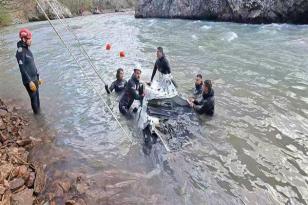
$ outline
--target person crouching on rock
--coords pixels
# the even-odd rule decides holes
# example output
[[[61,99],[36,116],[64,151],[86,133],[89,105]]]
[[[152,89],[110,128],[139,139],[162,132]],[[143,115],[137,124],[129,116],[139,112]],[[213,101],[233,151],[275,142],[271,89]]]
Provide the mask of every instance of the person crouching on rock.
[[[22,81],[30,97],[32,109],[35,115],[40,113],[39,85],[43,82],[39,80],[39,74],[35,64],[33,55],[30,49],[30,48],[32,41],[32,33],[27,29],[21,29],[19,33],[20,40],[17,44],[17,48],[16,57],[20,70],[22,78]]]
[[[135,100],[140,100],[141,104],[145,94],[144,93],[144,88],[143,84],[140,83],[141,73],[142,73],[141,66],[137,65],[134,70],[134,72],[132,76],[128,82],[126,86],[123,94],[119,102],[119,109],[122,114],[128,117],[132,117],[130,113],[129,114],[129,110]]]
[[[201,97],[197,99],[191,98],[187,100],[188,104],[199,114],[204,114],[212,116],[214,114],[215,100],[214,95],[214,91],[212,88],[212,84],[210,80],[205,80],[203,86],[203,92]]]
[[[112,83],[110,87],[108,89],[108,85],[105,85],[105,89],[108,94],[109,94],[115,90],[115,92],[119,94],[120,93],[124,90],[127,84],[127,82],[124,78],[124,70],[121,68],[120,67],[117,71],[116,76],[116,80]]]

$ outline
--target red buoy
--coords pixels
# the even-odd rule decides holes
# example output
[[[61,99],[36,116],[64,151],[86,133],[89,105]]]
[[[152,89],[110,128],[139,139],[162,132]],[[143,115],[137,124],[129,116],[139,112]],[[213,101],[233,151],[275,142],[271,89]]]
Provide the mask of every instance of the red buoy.
[[[119,55],[120,55],[121,58],[125,57],[125,52],[124,51],[120,51]]]
[[[111,48],[111,44],[107,43],[106,46],[106,50],[110,50]]]

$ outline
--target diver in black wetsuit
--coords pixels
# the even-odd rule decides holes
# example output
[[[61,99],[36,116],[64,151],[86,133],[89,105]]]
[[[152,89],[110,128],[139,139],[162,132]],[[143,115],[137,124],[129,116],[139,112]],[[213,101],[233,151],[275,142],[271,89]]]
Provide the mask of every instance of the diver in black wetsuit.
[[[196,78],[195,79],[195,86],[193,94],[196,98],[197,97],[201,94],[202,94],[203,90],[202,86],[203,87],[202,75],[201,74],[197,74]]]
[[[136,100],[140,100],[141,104],[144,96],[144,88],[143,84],[140,83],[141,73],[141,68],[140,66],[136,66],[136,67],[134,70],[134,72],[131,78],[128,82],[126,86],[123,94],[119,102],[119,109],[122,114],[128,117],[132,117],[129,112],[129,110],[135,99]]]
[[[39,85],[43,82],[39,79],[39,74],[36,66],[34,61],[34,57],[30,49],[30,48],[32,41],[32,33],[27,29],[21,29],[19,33],[20,39],[21,39],[17,44],[17,48],[16,57],[20,70],[22,78],[22,81],[30,97],[32,109],[35,115],[40,113]]]
[[[212,88],[212,84],[210,80],[205,80],[203,86],[203,90],[202,97],[201,97],[197,99],[192,98],[187,100],[187,101],[192,108],[199,114],[204,114],[212,116],[214,114],[215,100],[214,95],[214,91]]]
[[[121,68],[120,67],[117,71],[116,76],[116,80],[112,83],[110,87],[108,89],[108,85],[105,85],[105,89],[108,94],[110,94],[114,89],[116,93],[121,93],[125,88],[127,84],[127,82],[124,78],[124,70]]]
[[[164,74],[169,74],[171,73],[171,69],[168,61],[167,58],[166,58],[162,47],[158,47],[157,49],[156,56],[157,54],[157,59],[155,63],[151,78],[151,83],[153,80],[157,70],[161,73]]]
[[[168,61],[165,55],[162,47],[158,47],[157,49],[156,56],[157,54],[157,59],[155,63],[151,78],[151,81],[147,83],[150,87],[152,83],[154,78],[157,71],[157,70],[162,74],[171,74],[171,69]],[[172,79],[171,80],[175,87],[177,87],[177,86],[176,82]]]

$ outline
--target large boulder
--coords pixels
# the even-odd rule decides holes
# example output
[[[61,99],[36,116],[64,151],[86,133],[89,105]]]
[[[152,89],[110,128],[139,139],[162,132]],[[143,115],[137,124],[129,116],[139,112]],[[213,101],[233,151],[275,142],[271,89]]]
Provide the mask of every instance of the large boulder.
[[[39,0],[40,4],[42,8],[39,7],[39,5],[36,5],[36,12],[29,16],[29,20],[31,21],[46,20],[44,13],[42,10],[43,9],[46,13],[50,19],[58,19],[57,14],[62,18],[63,16],[67,18],[71,17],[73,16],[70,10],[65,6],[57,0]]]
[[[150,18],[154,17],[165,18],[178,18],[199,19],[203,19],[223,21],[230,21],[248,23],[274,23],[272,22],[280,23],[284,22],[291,23],[308,23],[308,0],[139,0],[135,9],[135,16],[138,18]]]

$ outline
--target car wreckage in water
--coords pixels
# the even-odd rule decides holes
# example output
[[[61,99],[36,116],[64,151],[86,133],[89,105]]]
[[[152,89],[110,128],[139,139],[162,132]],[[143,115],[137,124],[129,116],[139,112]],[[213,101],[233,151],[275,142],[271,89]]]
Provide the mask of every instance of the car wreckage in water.
[[[151,149],[152,145],[156,143],[158,139],[160,140],[168,152],[178,149],[184,145],[189,143],[189,140],[193,135],[192,131],[194,126],[198,127],[198,122],[197,117],[184,98],[180,96],[172,80],[172,75],[162,75],[158,81],[154,81],[151,86],[146,86],[145,89],[146,95],[141,106],[138,110],[136,118],[138,124],[138,128],[142,130],[146,147],[149,152]]]

